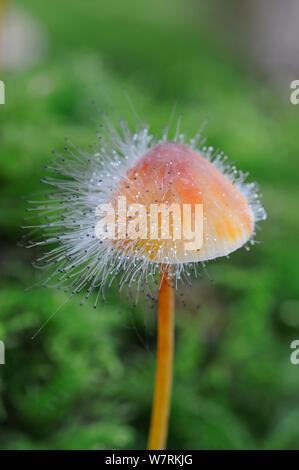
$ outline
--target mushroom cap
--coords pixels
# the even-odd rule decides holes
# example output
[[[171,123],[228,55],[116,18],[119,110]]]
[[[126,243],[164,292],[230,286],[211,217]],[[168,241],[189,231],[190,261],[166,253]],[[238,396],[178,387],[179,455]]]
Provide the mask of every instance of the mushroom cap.
[[[199,262],[227,255],[240,247],[248,241],[254,232],[254,214],[246,197],[227,176],[220,171],[214,164],[197,152],[182,144],[174,142],[158,143],[138,159],[135,165],[127,170],[126,176],[122,178],[115,190],[110,202],[116,208],[118,196],[126,196],[127,206],[131,204],[143,204],[149,214],[151,205],[163,203],[168,205],[203,204],[203,242],[200,249],[192,250],[185,250],[186,242],[191,242],[182,235],[180,239],[156,239],[118,240],[114,245],[121,250],[126,250],[129,255],[145,258],[152,262],[169,263]],[[194,230],[194,212],[192,208],[192,229]],[[182,227],[184,222],[182,214]],[[161,223],[159,218],[159,231]]]

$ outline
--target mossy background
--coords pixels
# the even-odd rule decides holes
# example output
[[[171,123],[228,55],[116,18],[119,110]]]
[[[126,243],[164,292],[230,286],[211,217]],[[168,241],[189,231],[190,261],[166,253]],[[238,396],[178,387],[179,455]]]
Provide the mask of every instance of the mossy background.
[[[279,95],[250,65],[246,55],[238,55],[223,44],[219,33],[206,25],[196,2],[175,0],[128,1],[54,0],[46,3],[39,0],[13,2],[33,16],[44,29],[48,47],[41,59],[29,68],[3,72],[1,78],[6,82],[6,105],[0,108],[1,155],[0,170],[1,210],[0,214],[1,244],[0,338],[6,345],[6,364],[0,367],[0,448],[8,449],[143,449],[146,443],[152,397],[155,361],[155,313],[142,298],[136,308],[114,289],[108,303],[94,310],[91,302],[80,308],[78,298],[67,302],[32,342],[31,337],[41,325],[65,300],[64,292],[39,288],[23,292],[39,278],[31,265],[35,252],[16,247],[26,204],[21,198],[43,189],[39,182],[45,165],[51,160],[51,148],[63,150],[65,136],[69,136],[77,145],[86,147],[95,140],[94,126],[90,119],[92,98],[101,107],[107,107],[107,96],[117,107],[119,113],[133,123],[135,118],[128,105],[123,89],[129,94],[138,112],[157,130],[167,122],[174,100],[178,98],[178,110],[183,113],[183,128],[191,135],[208,118],[207,134],[211,145],[222,148],[241,170],[250,170],[251,179],[258,180],[269,217],[256,238],[261,241],[248,252],[242,249],[230,257],[208,265],[208,276],[181,291],[187,300],[187,308],[177,301],[176,350],[173,397],[168,449],[299,449],[299,367],[290,363],[290,342],[299,338],[299,304],[298,193],[299,152],[298,129],[299,108],[289,103],[289,90]]]

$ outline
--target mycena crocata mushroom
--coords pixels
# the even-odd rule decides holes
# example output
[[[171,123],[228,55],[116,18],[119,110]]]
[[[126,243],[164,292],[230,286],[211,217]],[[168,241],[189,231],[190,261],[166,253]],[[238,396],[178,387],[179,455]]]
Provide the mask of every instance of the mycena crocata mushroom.
[[[36,210],[43,219],[40,223],[27,225],[35,232],[34,239],[29,242],[29,246],[51,246],[36,261],[37,267],[50,269],[43,281],[43,286],[60,285],[69,293],[69,297],[85,290],[87,300],[95,289],[96,293],[94,304],[95,309],[99,300],[105,301],[104,289],[117,279],[119,288],[136,285],[138,292],[141,285],[148,286],[148,280],[159,276],[158,289],[158,325],[157,368],[148,449],[165,449],[171,396],[174,347],[174,300],[175,290],[181,281],[191,283],[191,275],[203,262],[227,255],[248,243],[253,244],[257,222],[266,218],[266,214],[260,202],[255,183],[245,182],[247,175],[228,165],[226,156],[202,145],[200,132],[189,141],[177,130],[175,136],[169,137],[168,129],[157,138],[150,134],[148,126],[140,124],[135,132],[131,132],[128,125],[121,119],[116,129],[104,114],[104,125],[98,133],[99,140],[87,151],[81,150],[68,141],[63,156],[54,152],[55,159],[47,168],[52,175],[41,180],[53,188],[42,201],[31,201],[30,211]],[[152,204],[188,206],[199,205],[203,206],[202,243],[199,249],[187,250],[185,236],[163,238],[161,218],[156,219],[156,228],[159,234],[157,238],[128,236],[128,225],[123,226],[121,237],[99,239],[96,233],[98,207],[107,204],[116,209],[118,198],[125,198],[127,205],[134,204],[143,205],[148,218]],[[115,219],[116,232],[119,228],[119,220]],[[36,232],[42,232],[36,240]]]

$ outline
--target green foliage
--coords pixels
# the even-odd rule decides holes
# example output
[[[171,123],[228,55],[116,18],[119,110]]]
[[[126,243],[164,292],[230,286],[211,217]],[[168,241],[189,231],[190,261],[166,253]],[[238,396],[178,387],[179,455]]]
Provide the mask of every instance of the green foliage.
[[[94,128],[88,117],[94,113],[88,103],[93,99],[106,110],[110,99],[119,112],[133,124],[136,119],[128,106],[123,89],[130,95],[137,110],[157,130],[167,122],[173,101],[179,99],[178,109],[184,113],[183,126],[192,135],[208,116],[207,132],[210,144],[224,149],[241,170],[250,170],[252,178],[260,183],[269,217],[258,237],[261,242],[249,252],[241,250],[230,258],[209,264],[208,272],[215,282],[210,283],[205,276],[181,292],[188,301],[185,309],[177,297],[176,356],[173,401],[170,426],[169,449],[191,449],[298,448],[298,370],[289,362],[290,342],[299,336],[298,266],[299,262],[297,202],[298,198],[298,111],[280,101],[265,83],[255,81],[238,59],[212,41],[212,35],[190,26],[181,0],[151,1],[144,10],[136,0],[113,2],[76,1],[71,2],[27,0],[26,7],[44,27],[49,43],[47,56],[29,69],[6,73],[7,103],[1,111],[1,201],[0,224],[3,242],[1,249],[0,338],[6,344],[6,366],[0,366],[0,447],[7,449],[140,449],[145,447],[152,398],[155,358],[155,315],[143,298],[134,310],[132,303],[113,289],[108,303],[93,311],[91,302],[79,307],[79,299],[67,301],[64,292],[39,289],[23,290],[38,280],[29,264],[35,254],[16,247],[25,204],[20,197],[41,192],[42,167],[50,162],[52,148],[63,149],[65,135],[80,146],[87,146],[95,140]],[[59,306],[63,306],[32,341],[33,335]]]

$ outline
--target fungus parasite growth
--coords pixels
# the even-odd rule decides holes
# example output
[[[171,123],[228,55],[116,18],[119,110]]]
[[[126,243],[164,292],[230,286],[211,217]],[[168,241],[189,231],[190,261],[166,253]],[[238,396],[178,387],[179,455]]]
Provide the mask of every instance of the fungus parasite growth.
[[[201,262],[225,256],[248,243],[254,244],[257,223],[266,218],[255,184],[246,182],[246,174],[229,165],[224,154],[206,146],[200,131],[188,141],[177,126],[175,135],[169,135],[169,126],[157,137],[151,134],[147,125],[139,124],[133,133],[126,122],[121,119],[115,126],[107,116],[103,115],[104,124],[98,136],[98,142],[90,147],[89,151],[79,149],[68,140],[64,156],[54,152],[55,160],[47,168],[51,174],[41,180],[52,189],[41,201],[30,201],[29,211],[36,211],[40,221],[25,227],[32,230],[28,246],[47,248],[36,261],[35,266],[46,271],[43,286],[61,285],[71,296],[86,289],[88,298],[95,289],[94,308],[104,296],[105,287],[117,280],[119,287],[137,285],[137,292],[142,284],[148,285],[148,280],[159,276],[158,293],[158,353],[156,383],[148,449],[165,449],[170,401],[173,351],[174,311],[174,291],[180,282],[191,282],[191,272],[196,274]],[[99,217],[104,207],[106,215],[99,231]],[[126,204],[120,210],[119,201]]]

